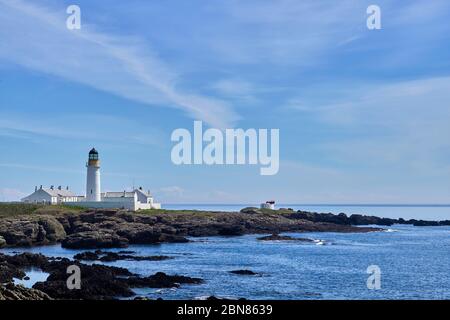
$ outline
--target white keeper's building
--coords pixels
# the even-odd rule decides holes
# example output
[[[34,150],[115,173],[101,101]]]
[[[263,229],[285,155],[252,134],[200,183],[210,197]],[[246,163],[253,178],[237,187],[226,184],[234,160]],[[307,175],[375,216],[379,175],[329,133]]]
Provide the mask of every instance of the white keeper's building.
[[[62,187],[55,188],[52,186],[47,189],[41,186],[39,189],[35,186],[35,192],[32,194],[22,199],[22,202],[31,203],[39,203],[52,204],[56,205],[57,204],[61,204],[67,202],[76,202],[81,201],[84,197],[77,196],[66,187],[66,189],[62,189]]]
[[[136,211],[142,209],[160,209],[162,204],[154,202],[153,197],[149,191],[144,191],[142,187],[131,191],[115,192],[101,192],[100,163],[99,156],[97,151],[94,147],[89,153],[89,157],[86,165],[87,169],[86,192],[86,196],[78,196],[71,192],[67,186],[64,190],[60,185],[57,189],[52,186],[48,189],[35,187],[35,192],[28,196],[22,199],[22,202],[29,203],[61,204],[85,207],[90,208],[111,208],[126,209]]]

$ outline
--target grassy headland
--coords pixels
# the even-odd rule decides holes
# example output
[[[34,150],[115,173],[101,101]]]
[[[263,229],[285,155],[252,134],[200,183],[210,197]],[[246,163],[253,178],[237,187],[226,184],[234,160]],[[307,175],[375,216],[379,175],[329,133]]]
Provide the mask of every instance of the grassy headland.
[[[0,203],[0,217],[9,217],[27,215],[52,214],[57,214],[71,212],[80,212],[86,210],[85,208],[79,207],[60,205],[31,204],[23,203]]]

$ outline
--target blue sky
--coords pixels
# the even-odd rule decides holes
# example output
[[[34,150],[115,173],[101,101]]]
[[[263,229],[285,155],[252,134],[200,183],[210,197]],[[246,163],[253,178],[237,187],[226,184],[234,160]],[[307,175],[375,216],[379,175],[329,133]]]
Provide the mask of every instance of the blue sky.
[[[85,163],[89,149],[95,145],[102,160],[102,182],[104,190],[121,190],[141,185],[153,192],[158,201],[174,203],[257,203],[271,198],[286,203],[450,203],[450,2],[445,0],[417,1],[312,0],[246,1],[229,0],[75,1],[42,0],[38,1],[0,0],[0,201],[16,200],[33,191],[35,185],[67,185],[82,195],[85,185]],[[179,128],[192,128],[194,120],[202,120],[207,126],[223,128],[280,128],[280,172],[274,176],[259,176],[259,166],[174,166],[170,159],[172,130]],[[82,15],[82,30],[69,31],[66,27],[66,7],[72,4],[80,5]],[[382,12],[382,30],[368,30],[366,26],[366,8],[371,4],[380,5]]]

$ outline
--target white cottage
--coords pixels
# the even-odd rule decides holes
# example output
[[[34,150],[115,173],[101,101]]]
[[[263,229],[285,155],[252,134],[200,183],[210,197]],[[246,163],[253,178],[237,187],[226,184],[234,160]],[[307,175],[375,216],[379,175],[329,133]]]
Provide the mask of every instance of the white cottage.
[[[48,189],[42,188],[42,186],[38,189],[36,186],[35,192],[28,196],[22,199],[22,202],[29,203],[57,204],[61,204],[67,202],[75,202],[79,201],[79,197],[69,190],[69,188],[64,189],[60,186],[56,189],[52,186]]]

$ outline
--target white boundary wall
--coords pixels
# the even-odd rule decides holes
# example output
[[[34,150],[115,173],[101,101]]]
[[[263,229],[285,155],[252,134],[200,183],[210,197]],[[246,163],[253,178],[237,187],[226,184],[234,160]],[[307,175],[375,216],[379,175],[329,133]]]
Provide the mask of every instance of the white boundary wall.
[[[156,203],[150,204],[131,201],[116,201],[118,202],[112,201],[81,201],[79,202],[68,202],[63,204],[65,205],[72,206],[76,206],[89,208],[96,209],[125,209],[135,211],[142,209],[161,209],[161,203]]]

